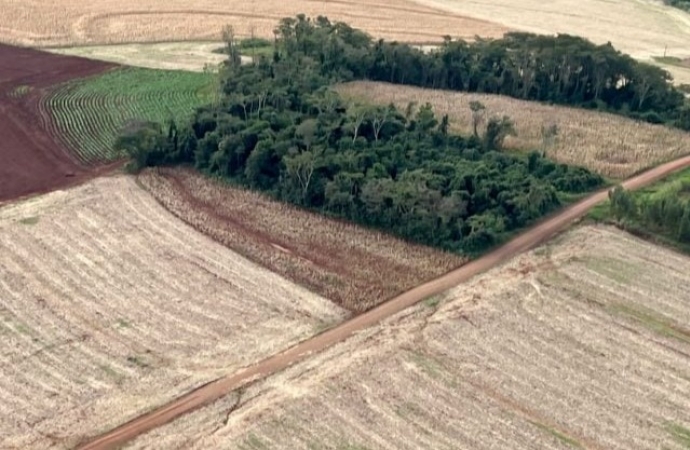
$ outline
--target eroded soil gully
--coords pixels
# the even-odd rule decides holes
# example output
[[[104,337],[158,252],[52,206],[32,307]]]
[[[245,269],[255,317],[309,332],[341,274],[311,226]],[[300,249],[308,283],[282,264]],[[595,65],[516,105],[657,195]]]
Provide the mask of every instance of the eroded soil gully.
[[[97,450],[114,449],[142,434],[212,402],[232,391],[282,370],[351,336],[355,333],[401,311],[430,296],[441,293],[541,243],[566,227],[574,220],[582,216],[594,206],[607,198],[607,189],[594,194],[536,225],[501,247],[486,255],[440,277],[410,290],[362,314],[237,373],[213,381],[119,427],[96,438],[78,448],[82,450]],[[662,165],[627,180],[622,185],[627,189],[636,189],[654,182],[669,174],[690,166],[690,155]]]

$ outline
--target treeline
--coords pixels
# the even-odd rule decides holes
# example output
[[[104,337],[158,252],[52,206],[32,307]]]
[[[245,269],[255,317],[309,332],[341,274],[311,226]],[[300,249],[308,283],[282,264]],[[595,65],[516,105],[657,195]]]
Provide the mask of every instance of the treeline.
[[[223,76],[223,95],[219,103],[198,110],[190,123],[161,125],[143,123],[130,125],[116,145],[133,156],[135,166],[189,163],[206,172],[267,193],[281,200],[395,234],[403,238],[453,251],[475,253],[501,242],[509,233],[560,207],[564,199],[600,186],[603,179],[585,170],[551,162],[537,153],[522,155],[501,152],[503,140],[515,132],[509,117],[493,117],[480,123],[476,133],[466,137],[450,134],[448,116],[437,117],[430,105],[409,105],[405,112],[395,108],[348,104],[329,88],[336,72],[349,70],[346,65],[323,70],[324,61],[313,58],[311,51],[300,51],[302,39],[281,37],[278,46],[291,49],[243,66],[232,56]],[[369,39],[354,30],[346,42]],[[233,37],[229,37],[229,54],[237,54]]]
[[[686,11],[690,12],[690,0],[665,0],[666,5],[667,4]]]
[[[690,244],[690,180],[682,179],[667,184],[660,191],[650,194],[633,194],[618,186],[609,193],[610,205],[610,213],[619,225],[639,230],[643,229],[647,233],[659,234],[681,243]]]
[[[637,61],[613,48],[610,44],[596,45],[582,38],[567,35],[545,36],[526,33],[509,33],[499,40],[478,39],[471,43],[446,37],[440,49],[428,53],[406,44],[373,40],[366,34],[343,23],[332,23],[322,16],[313,21],[301,15],[282,20],[277,30],[277,50],[283,58],[305,55],[318,62],[322,74],[341,80],[365,79],[432,88],[506,95],[517,98],[599,109],[655,123],[664,123],[690,131],[690,111],[683,94],[670,83],[671,74],[658,67]]]

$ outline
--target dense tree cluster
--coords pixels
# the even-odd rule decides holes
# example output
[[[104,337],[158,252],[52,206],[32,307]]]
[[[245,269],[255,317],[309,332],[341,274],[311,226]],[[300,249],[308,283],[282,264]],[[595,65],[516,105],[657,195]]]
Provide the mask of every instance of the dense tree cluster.
[[[365,34],[342,23],[332,24],[323,16],[314,21],[302,16],[282,20],[277,30],[278,49],[283,57],[307,56],[317,62],[323,75],[334,76],[339,80],[365,79],[432,88],[506,95],[518,98],[600,109],[656,123],[666,123],[690,130],[690,108],[686,105],[683,93],[672,86],[670,74],[659,67],[637,61],[613,48],[610,44],[596,45],[582,38],[567,35],[547,36],[524,33],[510,33],[497,40],[480,39],[472,43],[447,37],[439,50],[425,52],[406,44],[373,40]]]
[[[437,117],[430,105],[411,105],[405,110],[347,103],[329,87],[333,80],[355,76],[347,62],[332,55],[325,59],[315,58],[310,46],[324,44],[302,39],[304,30],[314,30],[314,24],[299,20],[295,22],[283,21],[274,58],[261,58],[255,64],[241,65],[233,58],[223,73],[223,95],[219,103],[198,110],[190,124],[169,123],[167,128],[145,123],[131,125],[118,142],[118,147],[132,155],[136,166],[189,163],[206,172],[270,194],[279,199],[396,234],[410,240],[451,250],[471,253],[481,251],[503,240],[510,232],[528,224],[561,205],[563,197],[586,192],[602,184],[602,179],[586,170],[553,163],[536,152],[529,155],[501,153],[502,140],[515,131],[509,117],[494,118],[479,125],[476,134],[466,137],[450,134],[448,116]],[[349,48],[362,50],[361,59],[374,52],[368,37],[342,24],[335,24],[334,31]],[[348,57],[334,46],[333,51],[342,57]]]
[[[641,226],[648,230],[662,234],[680,242],[690,244],[690,180],[679,180],[665,186],[665,188],[652,194],[635,195],[618,186],[609,193],[611,213],[618,223]]]

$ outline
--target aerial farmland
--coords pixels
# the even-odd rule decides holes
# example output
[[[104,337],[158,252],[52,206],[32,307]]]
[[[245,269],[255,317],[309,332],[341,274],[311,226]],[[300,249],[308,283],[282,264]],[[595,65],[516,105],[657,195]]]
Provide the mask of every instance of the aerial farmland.
[[[6,344],[0,352],[0,449],[294,449],[542,448],[547,449],[690,449],[690,329],[690,293],[684,280],[690,271],[690,85],[690,14],[684,0],[557,3],[423,0],[252,2],[227,1],[21,2],[0,0],[0,301],[0,332]]]

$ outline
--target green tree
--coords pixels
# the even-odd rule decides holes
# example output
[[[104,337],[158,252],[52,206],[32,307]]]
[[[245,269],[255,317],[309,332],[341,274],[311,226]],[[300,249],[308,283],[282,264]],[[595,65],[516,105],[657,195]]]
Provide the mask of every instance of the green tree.
[[[618,222],[622,222],[625,218],[634,218],[637,214],[637,206],[634,199],[631,194],[620,185],[617,185],[615,188],[609,191],[610,208],[612,213]]]
[[[517,134],[514,125],[514,123],[510,117],[504,115],[503,117],[499,118],[494,117],[489,120],[484,137],[484,146],[486,150],[500,150],[503,148],[504,140],[509,136],[516,136]]]

